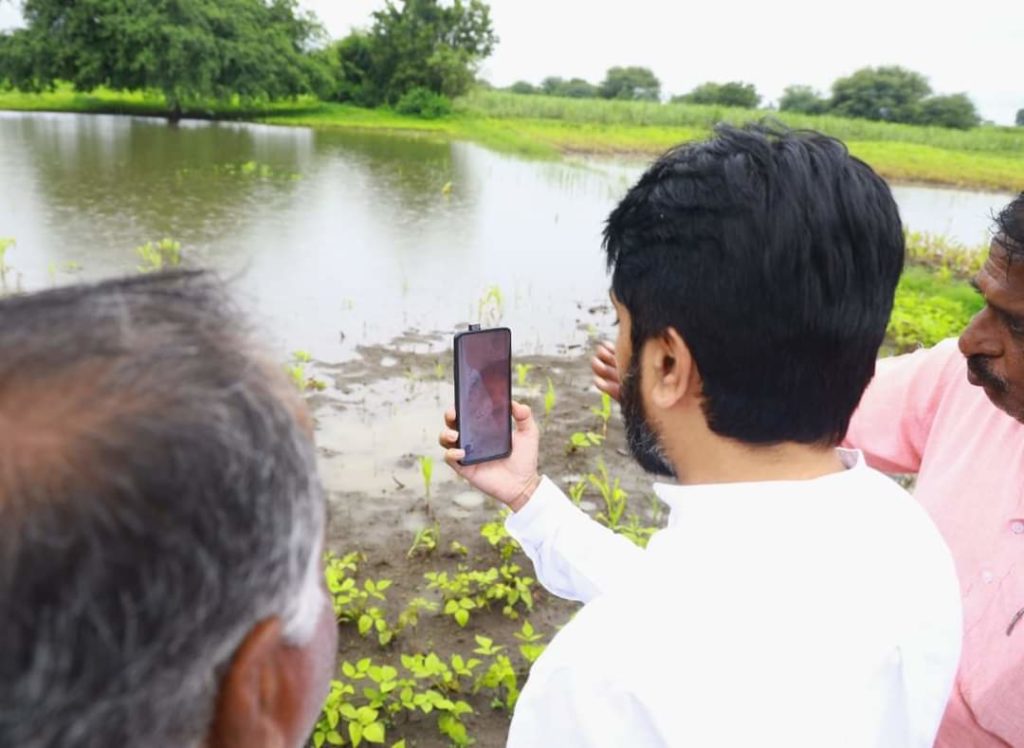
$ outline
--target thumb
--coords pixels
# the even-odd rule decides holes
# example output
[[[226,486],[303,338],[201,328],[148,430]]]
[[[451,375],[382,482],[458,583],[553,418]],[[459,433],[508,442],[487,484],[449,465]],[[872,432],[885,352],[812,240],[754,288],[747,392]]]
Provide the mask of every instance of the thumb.
[[[524,404],[514,401],[512,403],[512,414],[516,427],[518,431],[528,431],[532,426],[533,421],[531,408]]]

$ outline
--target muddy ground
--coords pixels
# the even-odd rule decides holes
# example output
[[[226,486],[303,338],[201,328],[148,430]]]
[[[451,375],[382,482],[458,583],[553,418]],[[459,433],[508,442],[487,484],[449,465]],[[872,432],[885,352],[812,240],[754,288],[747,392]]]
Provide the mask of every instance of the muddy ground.
[[[498,516],[499,504],[467,487],[443,462],[437,442],[444,409],[454,400],[450,338],[410,333],[387,346],[361,348],[357,359],[338,365],[314,364],[311,373],[331,386],[309,398],[316,422],[321,473],[329,498],[328,549],[342,555],[357,550],[366,556],[357,578],[392,579],[385,609],[394,618],[409,599],[419,596],[436,597],[426,590],[424,572],[498,566],[497,552],[480,535],[480,526]],[[591,382],[589,363],[593,342],[583,331],[575,331],[579,343],[566,345],[558,356],[519,356],[513,362],[532,366],[522,387],[513,373],[513,397],[532,406],[542,428],[541,471],[566,488],[595,470],[599,456],[630,495],[629,511],[637,513],[645,526],[657,522],[650,479],[628,458],[618,406],[614,406],[604,445],[586,450],[569,450],[568,443],[573,432],[602,432],[602,419],[592,411],[602,400]],[[475,634],[484,634],[516,653],[515,633],[523,623],[506,619],[498,608],[474,615],[464,630],[441,613],[425,614],[415,629],[405,631],[389,648],[360,637],[352,624],[341,627],[340,658],[352,662],[371,656],[376,663],[399,665],[401,653],[472,654]],[[466,697],[476,712],[464,719],[478,747],[504,746],[509,717],[506,711],[494,709],[484,694]],[[450,745],[437,731],[435,715],[400,716],[388,733],[386,746],[404,737],[408,746],[436,747]],[[527,617],[546,641],[571,617],[576,605],[553,598],[537,586],[535,610]],[[418,530],[436,523],[440,526],[440,541],[434,553],[407,556]],[[432,457],[434,463],[429,500],[418,460],[422,456]],[[556,404],[548,417],[543,416],[548,377],[555,387]],[[599,494],[589,489],[580,505],[592,513],[598,512]],[[526,575],[534,576],[531,563],[520,553],[515,557]],[[452,540],[463,544],[470,551],[465,558],[449,550]],[[527,664],[517,654],[513,659],[520,667],[522,685]]]

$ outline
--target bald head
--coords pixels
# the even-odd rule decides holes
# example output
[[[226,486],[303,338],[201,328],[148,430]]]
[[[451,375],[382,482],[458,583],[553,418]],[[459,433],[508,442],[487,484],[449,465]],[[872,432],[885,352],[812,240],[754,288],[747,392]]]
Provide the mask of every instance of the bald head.
[[[277,618],[291,645],[311,636],[321,608],[314,565],[323,526],[323,506],[309,434],[296,417],[296,399],[279,372],[255,349],[219,282],[204,273],[179,271],[0,300],[0,706],[0,746],[198,746],[204,742],[214,716],[219,685],[237,649],[259,623]]]

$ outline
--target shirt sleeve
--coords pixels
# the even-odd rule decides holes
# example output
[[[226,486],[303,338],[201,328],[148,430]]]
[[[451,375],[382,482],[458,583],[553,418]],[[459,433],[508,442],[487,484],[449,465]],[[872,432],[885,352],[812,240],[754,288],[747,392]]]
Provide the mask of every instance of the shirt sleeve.
[[[579,669],[562,667],[550,673],[540,689],[526,689],[516,707],[506,748],[621,748],[625,746],[642,746],[646,748],[666,748],[667,744],[658,733],[642,704],[631,694],[622,690],[617,684],[601,678],[581,677]]]
[[[533,496],[519,512],[507,518],[506,527],[510,535],[517,540],[533,563],[540,583],[550,592],[565,599],[587,602],[606,591],[620,580],[630,578],[631,568],[643,558],[644,551],[625,538],[597,522],[573,504],[551,480],[545,476]]]
[[[877,365],[875,377],[869,385],[853,417],[843,446],[860,450],[871,467],[887,473],[917,473],[937,409],[948,383],[958,376],[963,376],[963,359],[954,340],[947,340],[933,348],[898,357],[880,360]]]

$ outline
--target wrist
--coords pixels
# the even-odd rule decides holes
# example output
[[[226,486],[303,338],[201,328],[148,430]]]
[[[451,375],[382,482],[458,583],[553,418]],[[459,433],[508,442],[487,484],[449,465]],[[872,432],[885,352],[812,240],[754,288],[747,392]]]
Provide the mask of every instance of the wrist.
[[[527,480],[520,491],[512,500],[507,503],[508,508],[514,513],[519,512],[530,500],[542,481],[542,477],[538,474],[535,474]]]

